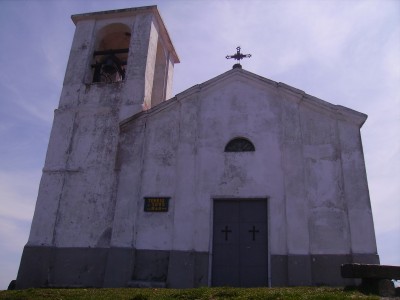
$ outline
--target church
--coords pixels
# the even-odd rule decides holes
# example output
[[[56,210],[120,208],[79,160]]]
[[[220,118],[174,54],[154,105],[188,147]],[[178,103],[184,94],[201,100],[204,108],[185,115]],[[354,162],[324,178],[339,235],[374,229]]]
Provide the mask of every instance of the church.
[[[226,72],[172,96],[173,66],[180,61],[156,5],[118,10],[72,15],[76,27],[58,108],[56,109],[29,239],[23,251],[16,284],[19,289],[35,287],[159,287],[186,288],[208,286],[267,287],[317,285],[341,286],[353,283],[352,279],[340,278],[340,265],[346,263],[379,263],[360,130],[367,118],[365,114],[321,100],[293,87],[246,71],[238,64]]]

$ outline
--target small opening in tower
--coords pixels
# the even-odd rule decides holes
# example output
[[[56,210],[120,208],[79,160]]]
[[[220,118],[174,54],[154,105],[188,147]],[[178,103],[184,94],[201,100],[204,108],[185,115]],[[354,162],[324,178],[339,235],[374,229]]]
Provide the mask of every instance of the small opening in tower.
[[[123,24],[112,24],[103,28],[99,32],[91,66],[93,74],[93,82],[104,82],[109,83],[121,81],[125,79],[127,61],[128,59],[129,48],[131,33],[129,28]]]

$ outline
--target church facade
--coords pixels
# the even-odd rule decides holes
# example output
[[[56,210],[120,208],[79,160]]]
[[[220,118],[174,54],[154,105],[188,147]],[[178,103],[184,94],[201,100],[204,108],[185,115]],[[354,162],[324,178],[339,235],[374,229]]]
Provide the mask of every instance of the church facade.
[[[379,263],[376,245],[360,131],[367,116],[343,106],[331,104],[290,86],[267,79],[240,68],[235,68],[172,97],[171,90],[174,65],[179,59],[156,7],[152,6],[72,16],[76,29],[59,105],[56,111],[29,240],[24,250],[17,279],[17,288],[50,286],[59,287],[108,287],[149,286],[160,287],[339,285],[353,283],[340,277],[340,265],[344,263]]]

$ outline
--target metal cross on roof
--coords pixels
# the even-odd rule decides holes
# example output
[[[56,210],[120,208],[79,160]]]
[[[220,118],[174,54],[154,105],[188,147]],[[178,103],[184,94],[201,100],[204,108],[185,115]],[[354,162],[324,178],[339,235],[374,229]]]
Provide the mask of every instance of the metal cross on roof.
[[[247,57],[248,58],[252,57],[251,56],[251,54],[243,54],[240,52],[241,48],[239,45],[236,49],[237,50],[236,54],[232,55],[228,55],[227,54],[226,59],[230,59],[232,58],[238,61],[239,62],[234,65],[233,64],[233,68],[242,68],[241,63],[240,65],[240,60]]]

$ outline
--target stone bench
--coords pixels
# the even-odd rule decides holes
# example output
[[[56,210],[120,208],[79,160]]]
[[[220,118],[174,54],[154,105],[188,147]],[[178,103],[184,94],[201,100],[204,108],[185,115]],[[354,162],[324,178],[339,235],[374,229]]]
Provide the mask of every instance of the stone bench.
[[[341,267],[341,276],[344,278],[361,278],[362,282],[361,287],[363,291],[372,292],[384,297],[394,297],[396,293],[396,290],[392,281],[393,280],[400,280],[400,267],[398,266],[379,265],[373,264],[360,264],[355,263],[351,264],[343,264]]]

